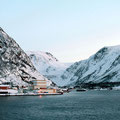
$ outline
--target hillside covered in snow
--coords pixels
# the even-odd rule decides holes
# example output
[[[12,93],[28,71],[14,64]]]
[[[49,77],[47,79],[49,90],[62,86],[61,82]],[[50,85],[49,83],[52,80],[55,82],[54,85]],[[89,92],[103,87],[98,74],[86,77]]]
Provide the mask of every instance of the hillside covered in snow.
[[[75,63],[68,68],[66,70],[62,76],[61,77],[61,84],[59,85],[79,85],[85,83],[95,83],[116,82],[120,82],[120,46],[114,46],[110,47],[105,47],[101,49],[95,54],[89,58],[85,60],[78,62]]]
[[[67,64],[59,62],[51,53],[45,52],[39,52],[29,51],[25,53],[15,41],[4,32],[2,28],[0,28],[0,81],[2,82],[9,81],[7,82],[12,82],[16,85],[25,85],[30,84],[32,80],[39,79],[46,79],[50,84],[51,82],[47,80],[49,79],[51,80],[59,86],[72,85],[74,86],[86,83],[101,83],[120,82],[120,46],[105,47],[101,49],[95,54],[93,55],[89,58],[85,60],[77,62],[71,65],[72,64]]]
[[[67,68],[72,64],[63,63],[59,62],[51,53],[38,51],[39,52],[32,51],[28,51],[26,52],[27,54],[30,58],[32,62],[35,67],[41,74],[45,76],[49,79],[56,83],[61,82],[59,78],[63,73],[66,69]]]
[[[39,74],[39,73],[33,65],[30,59],[27,55],[13,39],[4,32],[2,28],[0,28],[0,81],[3,82],[12,82],[16,85],[25,85],[30,83],[30,81],[37,79],[46,79],[46,78]]]

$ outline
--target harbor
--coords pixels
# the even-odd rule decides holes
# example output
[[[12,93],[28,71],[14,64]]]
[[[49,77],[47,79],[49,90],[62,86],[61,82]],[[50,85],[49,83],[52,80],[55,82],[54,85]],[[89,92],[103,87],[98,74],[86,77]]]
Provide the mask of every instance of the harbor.
[[[5,96],[39,96],[54,95],[61,95],[65,92],[64,91],[56,86],[49,86],[47,85],[47,81],[45,80],[35,80],[31,82],[32,83],[25,86],[21,86],[15,85],[11,82],[5,82],[0,84],[0,97]]]

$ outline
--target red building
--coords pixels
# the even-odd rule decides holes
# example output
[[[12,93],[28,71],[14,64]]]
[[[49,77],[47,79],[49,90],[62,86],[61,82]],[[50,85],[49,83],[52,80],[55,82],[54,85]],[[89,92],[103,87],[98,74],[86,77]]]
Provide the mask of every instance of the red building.
[[[8,85],[0,85],[0,89],[2,90],[6,90],[10,89],[10,86]]]

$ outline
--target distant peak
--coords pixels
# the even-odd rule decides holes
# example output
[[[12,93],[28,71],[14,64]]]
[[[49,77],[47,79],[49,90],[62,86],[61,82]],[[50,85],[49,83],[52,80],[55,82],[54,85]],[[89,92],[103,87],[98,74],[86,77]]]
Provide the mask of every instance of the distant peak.
[[[49,52],[37,51],[26,51],[26,52],[30,57],[30,55],[35,56],[33,55],[37,56],[41,56],[49,58],[50,59],[48,60],[53,59],[56,61],[60,61],[50,53]]]
[[[45,52],[47,55],[53,58],[57,61],[58,61],[58,59],[54,57],[51,53],[47,52]]]

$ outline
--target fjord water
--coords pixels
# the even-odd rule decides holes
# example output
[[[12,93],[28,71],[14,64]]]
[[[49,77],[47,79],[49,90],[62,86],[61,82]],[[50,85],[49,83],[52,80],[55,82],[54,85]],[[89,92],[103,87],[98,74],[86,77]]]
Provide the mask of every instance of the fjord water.
[[[53,96],[46,96],[42,97],[38,96],[33,96],[5,97],[0,97],[0,120],[119,120],[120,118],[120,91],[88,91],[86,92],[75,92],[67,93],[63,95]]]

